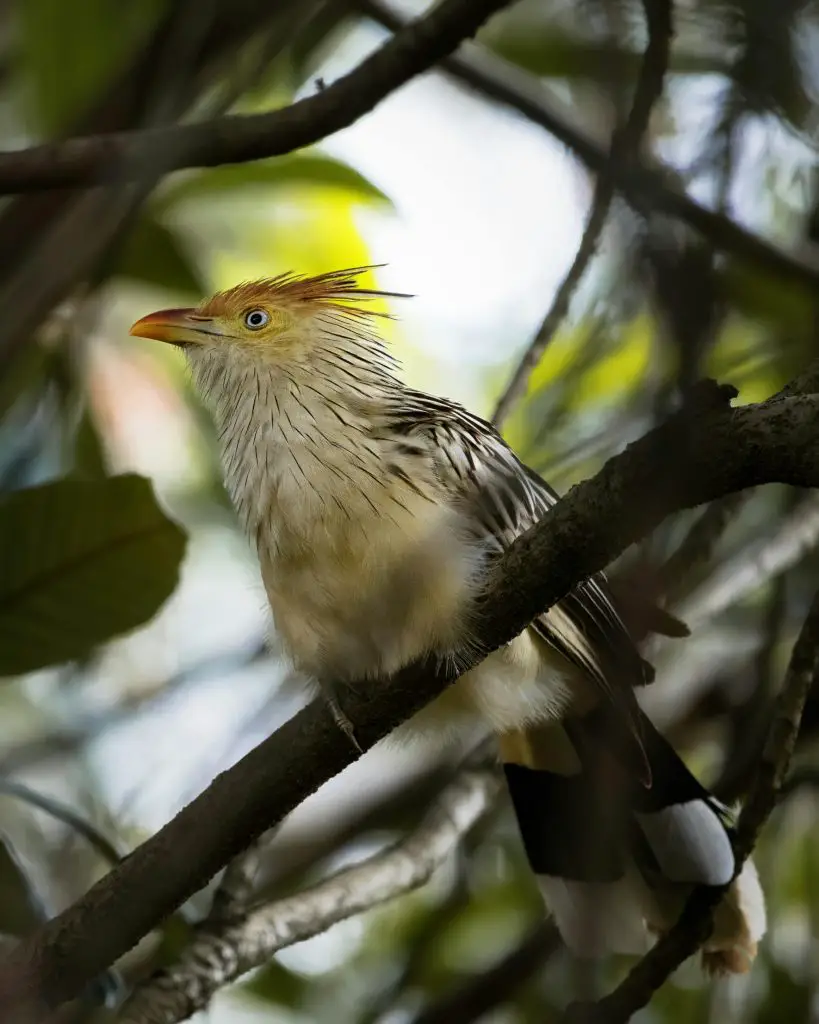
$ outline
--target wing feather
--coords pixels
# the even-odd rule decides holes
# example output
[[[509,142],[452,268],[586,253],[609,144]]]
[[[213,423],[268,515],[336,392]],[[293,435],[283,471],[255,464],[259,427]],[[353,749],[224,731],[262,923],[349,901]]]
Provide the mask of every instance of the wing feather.
[[[506,549],[514,539],[538,521],[558,501],[558,494],[535,472],[523,464],[490,424],[456,404],[418,392],[404,393],[401,406],[390,418],[390,429],[423,443],[422,449],[427,458],[432,450],[438,476],[456,499],[468,503],[476,525],[476,535],[498,553]],[[616,607],[604,574],[600,572],[582,583],[531,625],[541,639],[595,682],[608,701],[621,709],[640,747],[639,720],[633,687],[650,681],[653,671],[640,655]]]

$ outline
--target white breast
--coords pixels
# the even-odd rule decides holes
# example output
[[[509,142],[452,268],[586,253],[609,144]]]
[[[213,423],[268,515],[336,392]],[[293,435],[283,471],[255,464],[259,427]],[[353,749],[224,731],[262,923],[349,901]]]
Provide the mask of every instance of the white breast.
[[[401,454],[382,439],[374,439],[361,409],[346,408],[341,419],[319,396],[273,375],[261,376],[255,366],[219,378],[221,393],[214,402],[226,487],[249,536],[255,543],[277,634],[298,669],[320,680],[340,681],[388,675],[431,650],[444,655],[463,650],[469,636],[466,615],[482,579],[484,554],[469,537],[462,515],[433,484],[433,465],[413,457],[403,477],[391,469]],[[475,720],[475,711],[500,729],[554,715],[564,696],[564,678],[544,665],[533,641],[526,634],[461,679],[429,711],[454,724]],[[208,380],[199,380],[204,393],[209,395]],[[415,723],[425,729],[426,712]]]
[[[462,616],[477,583],[481,554],[467,537],[458,511],[437,501],[421,461],[413,460],[409,484],[390,469],[398,455],[385,441],[372,439],[361,410],[343,409],[341,419],[318,394],[271,375],[265,379],[253,367],[232,384],[216,407],[226,487],[248,534],[256,545],[276,630],[297,667],[317,677],[342,679],[389,673],[431,649],[444,651],[463,630]]]

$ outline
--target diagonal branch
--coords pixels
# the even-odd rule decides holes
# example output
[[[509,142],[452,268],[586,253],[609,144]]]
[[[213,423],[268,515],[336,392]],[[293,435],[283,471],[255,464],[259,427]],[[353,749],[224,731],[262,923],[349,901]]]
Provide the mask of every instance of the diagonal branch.
[[[109,839],[91,822],[57,799],[43,794],[23,783],[0,776],[0,796],[10,796],[39,809],[64,824],[82,838],[106,861],[112,865],[117,864],[123,856],[115,844]]]
[[[43,314],[64,298],[116,242],[123,228],[161,176],[176,167],[195,166],[202,147],[245,145],[255,132],[255,146],[279,139],[279,152],[287,152],[350,124],[392,90],[431,65],[510,0],[446,0],[430,14],[407,28],[351,73],[320,94],[259,118],[221,118],[195,125],[166,124],[132,132],[127,131],[49,143],[17,154],[0,154],[0,177],[5,166],[23,189],[64,166],[85,166],[87,192],[77,197],[69,193],[24,197],[11,204],[0,218],[6,229],[0,236],[0,252],[9,238],[14,244],[2,265],[0,297],[0,375],[42,322]],[[215,57],[225,52],[224,40],[240,42],[251,28],[278,16],[266,4],[226,4],[203,43],[203,52],[190,72],[196,80]],[[136,63],[140,82],[157,63],[157,47],[151,46]],[[170,42],[183,27],[186,44],[191,30],[182,17]],[[102,102],[103,125],[116,112]],[[132,97],[134,84],[126,79],[124,93]],[[199,13],[209,4],[186,4]],[[90,187],[117,181],[115,189]],[[185,82],[183,92],[188,98],[193,82]],[[281,26],[283,34],[291,19]]]
[[[762,269],[780,278],[788,279],[815,290],[819,283],[819,262],[801,260],[751,232],[727,217],[701,205],[675,186],[675,174],[656,159],[651,169],[640,165],[615,167],[612,174],[619,191],[638,198],[640,203],[681,221],[708,239],[715,248],[756,264]],[[536,78],[507,61],[466,42],[457,53],[442,60],[443,69],[484,96],[512,109],[549,132],[593,172],[604,173],[610,154],[606,143],[574,123],[569,109],[554,96],[549,96]],[[398,31],[406,22],[382,0],[356,0],[357,8],[392,31]]]
[[[602,568],[674,512],[701,504],[736,490],[774,481],[801,486],[819,486],[818,402],[814,395],[775,396],[767,402],[731,409],[725,400],[726,389],[701,387],[697,406],[685,409],[611,459],[595,477],[576,486],[500,558],[490,587],[475,611],[474,629],[484,648],[458,666],[462,672],[511,639],[582,580]],[[130,948],[257,837],[358,756],[323,701],[314,701],[248,754],[73,905],[25,941],[0,967],[0,1018],[7,1024],[29,1024],[81,990],[82,986]],[[430,656],[400,671],[390,680],[357,685],[345,691],[345,711],[355,723],[357,739],[367,749],[439,694],[456,676],[456,668]],[[799,380],[806,392],[817,390],[818,363]]]
[[[241,920],[221,928],[203,930],[173,966],[149,979],[132,994],[117,1016],[121,1024],[177,1024],[208,1005],[215,991],[252,969],[265,963],[278,951],[320,933],[336,923],[423,885],[446,859],[463,836],[492,808],[501,786],[498,773],[488,768],[464,770],[440,795],[417,828],[391,848],[345,870],[296,895],[260,907]]]
[[[205,122],[78,138],[54,142],[0,155],[0,193],[6,194],[45,189],[82,187],[142,179],[145,175],[187,167],[206,167],[278,156],[312,144],[352,124],[391,93],[447,55],[511,0],[444,0],[425,15],[403,27],[400,32],[348,74],[320,92],[281,109],[266,114],[226,116]]]
[[[673,28],[673,10],[671,0],[646,0],[644,7],[649,36],[630,112],[622,129],[614,134],[609,162],[598,175],[588,220],[575,257],[556,293],[551,306],[498,402],[492,418],[494,425],[501,426],[516,402],[525,392],[531,375],[551,341],[559,325],[568,312],[572,297],[596,251],[614,195],[615,185],[610,166],[619,163],[628,165],[637,161],[642,140],[648,128],[652,109],[661,96],[666,71],[668,67]]]
[[[0,195],[65,188],[87,188],[107,182],[139,179],[147,167],[151,171],[222,165],[281,155],[314,143],[354,122],[392,91],[438,62],[450,73],[489,98],[510,107],[546,129],[595,172],[601,172],[608,162],[607,147],[581,128],[576,127],[553,99],[547,101],[536,79],[502,59],[465,44],[463,55],[446,56],[505,3],[488,0],[446,0],[419,21],[408,24],[378,0],[356,0],[356,7],[399,34],[355,70],[319,94],[284,109],[261,115],[224,117],[196,124],[75,138],[0,154]],[[701,205],[673,185],[674,175],[667,167],[655,161],[653,170],[640,166],[614,168],[616,188],[661,212],[682,221],[708,238],[714,247],[754,263],[773,274],[815,289],[819,283],[819,264],[802,261],[718,213]],[[428,44],[433,25],[440,28],[435,45]]]

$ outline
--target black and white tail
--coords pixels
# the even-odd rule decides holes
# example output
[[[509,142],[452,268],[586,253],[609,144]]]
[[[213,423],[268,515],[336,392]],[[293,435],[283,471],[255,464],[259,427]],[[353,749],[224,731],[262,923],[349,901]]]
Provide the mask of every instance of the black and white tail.
[[[651,778],[645,778],[645,764],[631,766],[611,738],[605,714],[599,710],[588,715],[505,735],[500,742],[505,775],[529,861],[563,938],[571,950],[582,957],[610,953],[641,954],[675,922],[693,885],[722,886],[732,882],[716,913],[714,931],[703,950],[703,963],[711,971],[741,973],[749,969],[766,924],[764,899],[754,866],[749,860],[736,880],[728,813],[697,780],[645,715],[640,714],[640,737]]]

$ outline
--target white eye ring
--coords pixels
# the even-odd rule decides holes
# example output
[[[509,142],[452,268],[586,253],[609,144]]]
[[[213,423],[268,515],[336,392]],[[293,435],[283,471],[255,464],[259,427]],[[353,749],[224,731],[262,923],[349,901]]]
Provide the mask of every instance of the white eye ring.
[[[270,322],[270,314],[265,309],[258,308],[247,311],[244,315],[243,319],[246,327],[251,330],[260,330]]]

